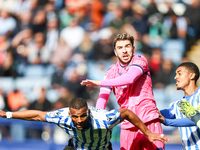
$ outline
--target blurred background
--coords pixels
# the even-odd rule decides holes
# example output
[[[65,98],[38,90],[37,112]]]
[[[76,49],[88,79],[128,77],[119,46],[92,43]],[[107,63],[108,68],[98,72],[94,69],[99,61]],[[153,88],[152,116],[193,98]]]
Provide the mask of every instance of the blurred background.
[[[99,88],[89,88],[84,86],[80,86],[80,82],[84,79],[102,80],[109,66],[117,61],[113,51],[112,42],[116,34],[125,32],[135,37],[136,54],[142,54],[148,59],[152,79],[155,98],[158,109],[162,109],[167,108],[170,103],[183,97],[183,91],[177,91],[174,80],[175,70],[178,64],[187,61],[191,61],[200,66],[200,4],[199,0],[39,0],[0,0],[0,109],[7,111],[14,111],[32,109],[46,111],[54,110],[68,106],[70,100],[75,97],[81,97],[86,99],[89,105],[94,106],[98,97]],[[56,126],[45,123],[23,121],[14,119],[10,120],[0,118],[0,150],[62,150],[68,141],[67,135]],[[181,137],[176,127],[163,127],[164,132],[171,141],[166,145],[166,150],[181,149]],[[114,150],[119,149],[120,126],[116,126],[113,131],[112,141]],[[106,109],[120,108],[117,103],[113,94],[112,94],[109,99]]]

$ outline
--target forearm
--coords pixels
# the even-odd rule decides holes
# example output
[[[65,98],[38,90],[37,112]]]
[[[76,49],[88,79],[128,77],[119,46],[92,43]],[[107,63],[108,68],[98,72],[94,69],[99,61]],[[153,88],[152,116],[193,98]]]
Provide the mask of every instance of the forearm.
[[[100,88],[99,98],[97,100],[96,104],[96,108],[103,109],[105,109],[107,101],[108,101],[111,90],[107,88]]]
[[[131,67],[127,73],[122,75],[123,76],[116,77],[118,78],[110,79],[102,80],[100,84],[102,85],[100,86],[119,86],[128,85],[133,83],[141,76],[143,72],[142,71],[139,67]]]
[[[196,126],[196,123],[187,118],[184,118],[180,119],[165,119],[164,125],[178,127],[183,127]]]
[[[46,119],[45,121],[45,116],[47,112],[44,112],[36,110],[26,110],[24,111],[20,111],[12,112],[12,118],[15,119],[29,120],[32,121],[44,121],[45,123]],[[6,114],[3,116],[2,117],[6,118]]]
[[[148,137],[151,132],[141,120],[140,118],[131,111],[127,109],[119,109],[121,110],[120,113],[122,118],[122,122],[125,118],[127,120],[135,126],[140,130],[142,131],[144,135]]]

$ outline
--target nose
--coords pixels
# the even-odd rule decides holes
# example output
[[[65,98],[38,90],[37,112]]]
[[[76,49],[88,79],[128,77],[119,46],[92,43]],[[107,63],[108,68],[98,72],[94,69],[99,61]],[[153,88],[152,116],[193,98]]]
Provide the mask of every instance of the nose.
[[[122,52],[125,53],[127,52],[126,47],[123,47],[123,48]]]
[[[78,123],[81,123],[82,122],[82,118],[80,117],[78,117],[77,120]]]
[[[176,80],[177,76],[175,75],[174,79]]]

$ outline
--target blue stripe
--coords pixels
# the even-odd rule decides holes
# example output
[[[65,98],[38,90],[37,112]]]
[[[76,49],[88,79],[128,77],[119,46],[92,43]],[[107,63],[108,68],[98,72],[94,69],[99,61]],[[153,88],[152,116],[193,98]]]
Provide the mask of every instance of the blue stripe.
[[[111,113],[107,113],[106,116],[107,117],[114,116],[118,113],[120,112],[116,109],[115,108],[114,112],[112,111]]]
[[[189,128],[189,129],[191,133],[191,139],[192,139],[194,144],[196,144],[196,141],[193,133],[191,128]]]
[[[107,135],[108,135],[108,129],[107,124],[105,120],[103,120],[103,122],[106,128],[107,129],[106,134]],[[106,136],[104,141],[105,143],[103,148],[104,150],[106,143],[107,145],[107,138],[108,137]]]
[[[91,121],[91,117],[89,117],[89,120],[90,132],[91,141],[89,146],[88,149],[89,150],[91,150],[91,148],[94,142],[93,131],[93,129]]]
[[[97,129],[99,129],[98,136],[99,136],[99,140],[97,146],[97,150],[99,148],[101,143],[100,144],[102,137],[102,132],[101,127],[99,123],[98,119],[95,119],[96,125],[97,125]]]
[[[147,72],[143,73],[150,77],[150,73],[149,75]]]
[[[67,126],[67,122],[69,119],[69,117],[67,117],[64,122],[64,125]],[[70,134],[69,133],[69,132],[68,128],[65,128],[66,133]]]
[[[84,142],[81,144],[81,146],[83,149],[86,142],[85,131],[81,131],[83,139]]]
[[[78,141],[79,141],[77,136],[76,129],[74,128],[72,128],[73,132],[73,134],[76,140],[75,141],[75,145],[74,145],[76,149],[78,146]],[[74,125],[72,121],[71,120],[70,126],[73,127]]]
[[[140,70],[141,68],[143,72],[144,72],[143,68],[139,65],[135,64],[130,65],[132,66],[136,66],[140,68]]]

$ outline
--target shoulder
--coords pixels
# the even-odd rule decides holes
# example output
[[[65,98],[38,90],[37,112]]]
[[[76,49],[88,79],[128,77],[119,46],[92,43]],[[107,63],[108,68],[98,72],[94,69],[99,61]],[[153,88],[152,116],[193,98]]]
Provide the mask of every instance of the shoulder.
[[[115,76],[117,72],[118,74],[118,65],[116,64],[114,64],[110,66],[106,73],[104,77],[104,79],[108,79],[116,77]]]
[[[147,62],[147,59],[142,55],[134,55],[133,59],[133,63],[135,61],[142,61]]]
[[[169,110],[171,111],[175,110],[174,111],[178,109],[178,105],[180,101],[181,100],[177,100],[177,101],[170,103],[168,107]]]
[[[58,118],[62,116],[68,116],[69,108],[67,107],[65,108],[53,111],[51,111],[47,112],[47,116],[50,118]]]
[[[115,109],[109,111],[101,109],[96,108],[94,107],[90,107],[91,116],[94,118],[98,119],[99,120],[110,120],[107,118],[113,118],[111,119],[117,118],[121,115],[120,114],[119,110]]]
[[[142,55],[135,55],[132,60],[132,62],[131,66],[138,66],[144,69],[145,69],[145,72],[147,68],[148,70],[148,62],[146,58]]]

